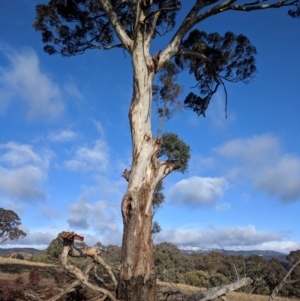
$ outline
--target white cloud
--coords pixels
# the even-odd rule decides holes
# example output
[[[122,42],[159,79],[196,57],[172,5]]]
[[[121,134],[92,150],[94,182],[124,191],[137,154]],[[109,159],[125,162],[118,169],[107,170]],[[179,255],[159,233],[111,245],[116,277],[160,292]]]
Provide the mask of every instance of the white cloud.
[[[212,227],[206,230],[197,229],[175,230],[169,230],[163,231],[157,235],[156,240],[158,242],[168,241],[181,246],[186,246],[204,248],[220,248],[219,243],[224,249],[239,250],[252,250],[256,249],[265,250],[274,250],[284,252],[286,253],[300,246],[300,243],[288,241],[284,240],[289,236],[289,232],[259,232],[252,224],[245,227],[237,226],[236,227],[220,228]]]
[[[73,131],[71,130],[60,130],[62,131],[55,132],[51,132],[46,138],[52,142],[68,142],[73,140],[77,138],[78,135]]]
[[[28,201],[36,199],[42,199],[45,197],[42,184],[47,177],[47,172],[52,154],[51,152],[45,151],[40,154],[33,151],[31,145],[18,144],[10,141],[9,143],[0,145],[0,188],[5,195]]]
[[[0,48],[10,62],[10,67],[0,69],[0,102],[3,102],[1,110],[5,110],[13,100],[16,101],[20,99],[26,104],[27,114],[27,120],[49,120],[54,119],[62,115],[64,108],[62,92],[58,85],[51,79],[51,77],[41,70],[39,59],[36,54],[31,48],[20,52],[17,52],[12,49],[6,49]]]
[[[99,239],[104,243],[112,244],[110,243],[120,244],[121,242],[122,233],[120,227],[122,223],[120,214],[119,213],[119,205],[111,202],[105,201],[98,201],[92,204],[88,202],[89,194],[85,193],[78,198],[77,202],[70,206],[69,207],[69,212],[70,214],[67,221],[71,229],[80,231],[84,231],[87,233],[91,233],[93,230],[97,235],[99,241]]]
[[[220,156],[224,164],[224,158],[230,161],[225,163],[231,167],[227,169],[227,178],[237,180],[245,179],[249,180],[253,183],[253,187],[265,192],[271,196],[283,202],[288,202],[300,200],[300,157],[294,154],[284,153],[281,148],[279,138],[269,135],[261,135],[246,139],[237,139],[227,142],[222,146],[215,149],[216,154]]]
[[[54,218],[61,218],[62,216],[62,214],[58,209],[50,207],[51,206],[43,206],[40,211],[41,215],[37,217],[40,218],[50,220]]]
[[[79,147],[76,151],[73,158],[64,162],[64,166],[68,169],[73,171],[86,172],[104,170],[107,168],[109,155],[108,154],[107,145],[105,141],[99,139],[95,141],[93,148],[83,147]]]
[[[71,96],[77,99],[82,100],[84,99],[83,95],[80,92],[75,84],[71,82],[70,82],[66,84],[65,83],[64,90],[65,92]]]
[[[49,230],[50,229],[40,230],[34,230],[30,231],[30,230],[26,228],[22,228],[23,232],[24,230],[26,234],[25,238],[19,239],[15,241],[11,241],[10,243],[1,245],[1,247],[8,248],[16,247],[16,248],[20,247],[20,248],[24,247],[35,248],[41,250],[42,250],[46,249],[51,242],[51,241],[57,237],[58,233],[57,231]]]
[[[224,192],[227,187],[227,181],[223,178],[211,178],[207,177],[205,178],[194,176],[187,179],[182,180],[176,183],[171,189],[169,194],[172,203],[187,205],[191,207],[195,207],[203,205],[210,206],[215,204],[218,199],[222,198]]]
[[[20,199],[26,200],[41,199],[45,198],[44,192],[41,186],[41,182],[45,179],[45,174],[40,169],[33,166],[27,166],[22,168],[18,168],[14,170],[10,170],[0,167],[0,188],[7,194],[13,197]]]
[[[212,123],[214,127],[218,128],[222,128],[229,125],[232,122],[236,119],[235,115],[230,111],[226,110],[226,99],[224,94],[219,90],[212,99],[209,105],[208,109],[206,113],[207,117]],[[227,114],[227,119],[226,117]]]
[[[219,211],[228,211],[231,207],[230,203],[226,202],[224,203],[222,203],[216,206],[215,207],[216,210]]]
[[[282,157],[272,166],[265,167],[258,175],[254,182],[254,187],[258,188],[265,191],[271,195],[277,197],[284,202],[288,202],[295,201],[300,199],[300,157],[290,156],[287,155]]]
[[[104,130],[101,122],[92,118],[91,119],[93,123],[97,129],[101,136],[102,138],[104,135]]]
[[[278,157],[280,150],[280,144],[279,139],[275,137],[270,135],[263,135],[259,136],[255,136],[251,138],[245,139],[235,139],[230,141],[226,143],[222,146],[215,149],[216,153],[226,158],[235,160],[249,166],[255,165],[264,164],[273,160]]]

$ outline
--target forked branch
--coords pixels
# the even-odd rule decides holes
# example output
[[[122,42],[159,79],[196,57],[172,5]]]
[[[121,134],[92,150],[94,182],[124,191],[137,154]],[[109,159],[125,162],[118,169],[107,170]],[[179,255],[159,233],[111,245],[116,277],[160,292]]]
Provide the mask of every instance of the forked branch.
[[[161,53],[161,59],[159,63],[158,70],[162,67],[165,62],[170,60],[173,57],[178,54],[179,47],[182,40],[187,33],[196,25],[202,21],[214,15],[227,11],[231,10],[249,12],[249,11],[267,9],[275,8],[279,8],[285,6],[292,6],[296,4],[298,0],[281,0],[272,3],[268,0],[256,0],[252,2],[247,3],[237,4],[238,0],[231,0],[221,1],[215,0],[205,1],[197,0],[196,2],[187,15],[184,19],[179,28],[173,36],[170,42],[167,46]],[[213,4],[217,4],[213,6],[206,10],[202,10],[206,7]]]
[[[101,251],[95,248],[85,247],[82,249],[76,249],[74,246],[74,240],[78,240],[83,241],[84,238],[80,236],[73,232],[62,232],[63,244],[64,244],[63,249],[61,256],[61,261],[64,268],[76,277],[77,280],[84,286],[103,294],[103,297],[107,297],[113,301],[117,301],[113,294],[108,290],[95,285],[88,281],[89,272],[94,266],[94,264],[89,264],[84,272],[75,266],[71,264],[67,261],[68,256],[77,257],[84,257],[88,256],[93,259],[94,262],[100,264],[107,272],[110,276],[114,284],[116,289],[118,283],[114,275],[110,266],[106,264],[100,255]]]

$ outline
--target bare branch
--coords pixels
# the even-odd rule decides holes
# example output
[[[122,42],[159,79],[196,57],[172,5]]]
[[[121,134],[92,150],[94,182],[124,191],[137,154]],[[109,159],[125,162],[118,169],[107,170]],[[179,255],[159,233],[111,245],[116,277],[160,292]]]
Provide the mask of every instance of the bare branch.
[[[148,15],[146,17],[143,22],[145,23],[153,14],[154,16],[151,26],[151,29],[148,35],[146,41],[145,39],[145,44],[148,45],[147,49],[149,49],[149,45],[150,41],[155,33],[156,31],[156,26],[158,19],[160,15],[160,12],[166,10],[175,10],[179,8],[178,6],[173,6],[169,7],[164,7],[157,10],[153,11]]]
[[[133,42],[126,33],[122,27],[122,26],[119,21],[113,7],[112,6],[110,1],[104,0],[98,0],[100,4],[101,4],[115,31],[121,41],[126,49],[127,49],[130,53],[133,45]]]
[[[198,292],[190,295],[188,297],[184,294],[179,291],[175,292],[164,292],[168,294],[168,295],[166,300],[170,301],[174,301],[183,300],[187,299],[191,301],[204,301],[219,300],[219,299],[223,300],[227,300],[226,295],[228,292],[233,291],[244,286],[246,286],[252,283],[252,280],[249,278],[243,278],[231,284],[221,286],[212,288],[205,291]]]
[[[195,300],[207,301],[211,300],[216,299],[221,296],[226,295],[228,292],[237,290],[237,289],[248,285],[252,283],[252,280],[249,278],[243,278],[231,284],[226,285],[209,289],[206,291],[194,294],[193,295]]]
[[[285,284],[292,283],[291,281],[287,281],[287,279],[295,268],[300,264],[300,260],[293,264],[293,265],[283,279],[274,289],[268,300],[269,301],[273,301],[276,296]],[[298,280],[295,281],[298,282]]]
[[[149,49],[150,47],[150,42],[154,35],[156,31],[156,26],[158,19],[160,15],[160,11],[159,10],[155,12],[153,20],[151,26],[150,32],[148,34],[147,38],[145,40],[145,49]],[[145,20],[147,19],[149,15],[148,15]]]
[[[107,271],[111,277],[114,283],[115,287],[117,287],[117,280],[113,274],[111,269],[104,261],[100,256],[101,252],[98,249],[86,247],[82,249],[76,249],[74,246],[74,239],[78,239],[82,241],[84,238],[78,235],[73,232],[62,232],[61,236],[62,236],[64,243],[63,250],[61,256],[61,261],[64,268],[72,274],[84,285],[88,287],[94,291],[97,291],[101,293],[106,297],[110,298],[113,301],[118,301],[109,291],[105,289],[92,284],[88,280],[88,275],[89,271],[93,268],[93,264],[88,265],[85,271],[83,272],[78,268],[68,262],[67,259],[68,255],[75,257],[79,257],[88,256],[92,258],[96,262],[102,265]]]
[[[254,10],[266,9],[275,8],[279,8],[283,6],[290,6],[296,3],[297,0],[292,1],[290,0],[281,0],[275,3],[265,4],[259,4],[269,0],[259,0],[240,5],[232,5],[239,0],[228,0],[216,5],[208,10],[199,15],[200,10],[209,5],[219,2],[218,0],[205,1],[197,0],[195,5],[192,8],[171,40],[167,47],[162,51],[161,55],[161,59],[159,63],[158,70],[162,67],[164,62],[169,60],[178,53],[180,43],[183,38],[189,30],[197,24],[209,17],[229,10],[244,11],[246,12]]]
[[[130,176],[130,172],[132,171],[125,169],[122,175],[126,180],[128,183]]]
[[[80,281],[79,280],[75,280],[75,281],[68,285],[65,289],[55,296],[51,298],[48,300],[46,301],[54,301],[58,300],[63,296],[66,294],[67,294],[74,290],[74,288],[80,284]]]
[[[166,48],[162,51],[161,56],[161,61],[159,64],[158,69],[159,69],[163,66],[164,62],[169,61],[173,56],[177,54],[181,40],[186,34],[194,25],[198,23],[199,22],[195,22],[197,15],[201,9],[208,5],[210,5],[214,3],[220,1],[218,0],[213,0],[207,1],[197,0],[195,4],[191,9],[181,24],[179,28],[173,36],[170,42]]]

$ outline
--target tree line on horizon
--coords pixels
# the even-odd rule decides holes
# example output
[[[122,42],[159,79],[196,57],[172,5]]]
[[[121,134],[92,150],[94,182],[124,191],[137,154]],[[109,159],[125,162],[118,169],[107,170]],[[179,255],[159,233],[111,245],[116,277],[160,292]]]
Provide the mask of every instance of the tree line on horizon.
[[[208,289],[214,287],[229,284],[243,277],[248,277],[252,279],[252,284],[241,289],[241,291],[251,294],[270,295],[273,290],[283,279],[292,265],[296,262],[300,260],[300,250],[292,251],[286,256],[286,263],[276,258],[267,261],[264,257],[258,255],[254,255],[247,257],[240,255],[231,255],[224,252],[212,251],[208,254],[193,252],[189,254],[185,254],[175,245],[169,242],[164,242],[154,245],[154,262],[158,280],[165,282],[180,283]],[[63,245],[62,239],[59,234],[43,252],[33,255],[31,259],[33,261],[59,264]],[[120,271],[121,257],[121,247],[114,245],[105,245],[98,241],[94,246],[101,251],[101,255],[106,262],[112,267],[114,274],[118,277]],[[288,278],[278,294],[278,296],[292,298],[300,298],[300,266],[297,266]],[[82,269],[91,262],[91,258],[76,258],[73,263]],[[84,242],[76,243],[76,248],[82,248],[86,247]],[[103,269],[100,273],[106,273]]]

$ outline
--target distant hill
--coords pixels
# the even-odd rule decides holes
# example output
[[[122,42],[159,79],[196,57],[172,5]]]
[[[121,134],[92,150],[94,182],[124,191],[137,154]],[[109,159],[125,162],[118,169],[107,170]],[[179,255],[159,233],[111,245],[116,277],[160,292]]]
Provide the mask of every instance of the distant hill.
[[[228,250],[216,249],[200,249],[194,250],[186,249],[183,247],[180,249],[183,254],[188,255],[193,253],[197,253],[208,254],[213,251],[224,253],[224,252],[229,255],[241,255],[245,257],[249,257],[253,255],[256,255],[261,256],[265,259],[269,261],[273,258],[277,258],[281,261],[285,263],[287,254],[280,253],[275,251],[267,250],[261,250],[239,251]],[[44,250],[40,250],[32,248],[11,248],[3,249],[5,248],[0,248],[0,255],[5,254],[9,254],[18,252],[22,252],[32,254],[32,255],[37,254],[42,252]]]
[[[15,253],[19,252],[28,253],[33,255],[39,253],[40,253],[44,250],[40,250],[32,248],[7,248],[3,249],[5,248],[0,248],[0,255],[7,254]]]
[[[217,249],[197,249],[199,250],[192,249],[194,250],[185,249],[184,246],[181,250],[183,254],[188,254],[197,253],[208,254],[213,251],[218,252],[225,253],[229,255],[241,255],[245,257],[249,257],[255,255],[262,256],[264,259],[269,261],[273,258],[277,258],[281,261],[285,263],[287,254],[280,253],[275,251],[267,250],[260,250],[240,251],[227,250]]]

